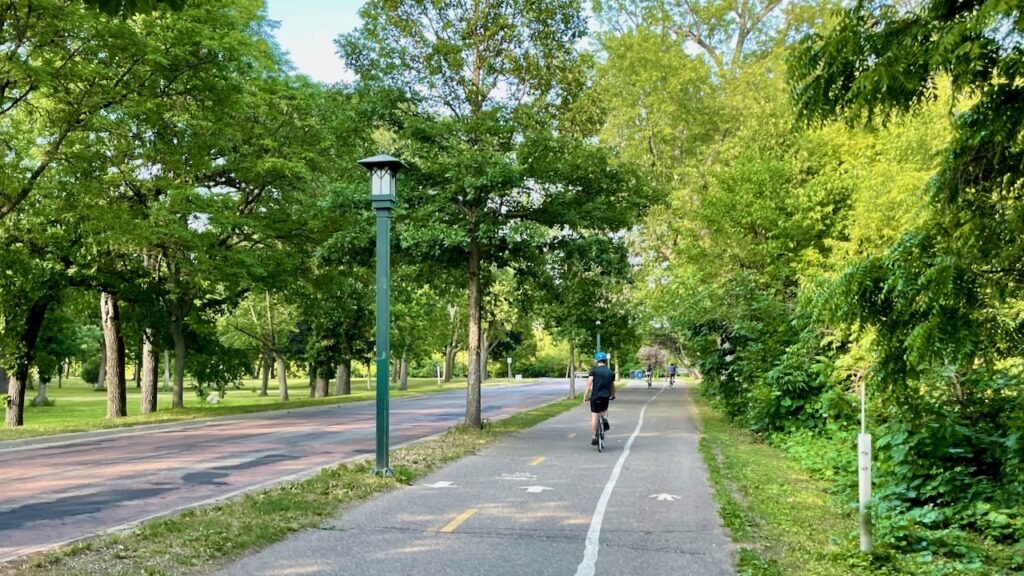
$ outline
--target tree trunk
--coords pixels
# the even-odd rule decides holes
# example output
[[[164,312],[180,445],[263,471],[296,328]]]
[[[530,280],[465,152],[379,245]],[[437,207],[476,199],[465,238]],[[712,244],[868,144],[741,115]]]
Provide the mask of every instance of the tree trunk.
[[[279,392],[279,401],[289,401],[287,381],[286,367],[284,355],[280,352],[275,350],[273,353],[276,361],[277,371],[277,377]]]
[[[172,337],[174,344],[174,366],[172,400],[172,409],[184,407],[183,395],[186,347],[184,335],[183,319],[177,314],[172,313],[171,318],[171,327]]]
[[[263,350],[260,361],[261,371],[261,386],[259,396],[268,396],[269,379],[271,368],[270,366],[271,362],[271,353],[267,350]]]
[[[135,358],[134,373],[134,382],[137,389],[141,389],[142,361],[142,357],[144,344],[141,341]]]
[[[406,358],[404,353],[400,361],[399,390],[408,390],[408,363]]]
[[[316,373],[314,392],[313,397],[318,398],[326,398],[329,394],[329,390],[328,367],[317,367],[312,369]]]
[[[141,388],[140,413],[145,414],[157,411],[158,383],[158,374],[159,370],[157,353],[153,343],[154,333],[153,328],[144,328],[142,336],[143,345],[141,355]]]
[[[107,408],[107,418],[112,419],[126,416],[125,348],[121,328],[119,309],[116,299],[110,293],[105,292],[101,293],[101,314],[106,350],[107,365],[106,370]]]
[[[570,340],[569,347],[569,370],[568,368],[570,398],[575,399],[576,397],[575,374],[575,351],[573,342]]]
[[[337,366],[336,381],[336,396],[351,395],[351,367],[352,363],[351,359],[345,359]]]
[[[47,398],[46,394],[47,386],[50,380],[45,380],[40,377],[40,382],[38,388],[36,397],[33,399],[32,404],[34,406],[45,406],[47,403]]]
[[[165,349],[164,352],[164,380],[163,387],[164,391],[170,391],[170,354],[169,350]]]
[[[10,376],[6,399],[5,426],[9,428],[22,426],[24,422],[24,408],[26,385],[34,358],[34,351],[50,300],[48,297],[41,297],[35,301],[28,312],[23,330],[20,336],[20,343],[21,357],[15,359],[12,363],[13,372]]]
[[[58,389],[61,389],[63,381],[64,376],[65,366],[66,360],[63,360],[59,365],[57,370],[58,382]]]
[[[101,358],[96,386],[99,389],[104,389],[106,385],[106,379],[107,363],[108,359],[107,354],[107,346],[105,334],[101,334]],[[101,303],[101,310],[102,308],[102,301]]]
[[[18,427],[23,425],[24,399],[26,390],[25,383],[25,379],[21,378],[16,372],[10,379],[8,393],[6,397],[5,427],[10,428]],[[27,369],[24,376],[27,380]]]
[[[454,346],[449,346],[445,351],[443,382],[448,383],[452,381],[454,364],[457,353],[457,348]]]
[[[372,389],[371,384],[372,371],[371,368],[371,362],[368,358],[367,363],[367,389],[368,391]]]
[[[469,266],[468,339],[468,377],[466,403],[465,426],[470,429],[482,429],[481,412],[480,333],[482,287],[480,270],[481,262],[481,256],[479,243],[475,238],[470,241]]]

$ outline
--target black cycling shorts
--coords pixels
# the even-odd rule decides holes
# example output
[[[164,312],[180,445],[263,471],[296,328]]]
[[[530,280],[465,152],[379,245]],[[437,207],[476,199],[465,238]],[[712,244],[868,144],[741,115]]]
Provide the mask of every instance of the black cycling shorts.
[[[608,410],[609,404],[610,399],[606,397],[593,397],[590,399],[591,413],[600,413],[604,412]]]

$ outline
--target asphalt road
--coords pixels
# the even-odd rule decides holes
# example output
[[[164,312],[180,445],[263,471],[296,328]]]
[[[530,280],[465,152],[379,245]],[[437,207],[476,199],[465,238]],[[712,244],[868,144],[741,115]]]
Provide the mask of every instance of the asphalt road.
[[[638,387],[622,389],[612,405],[609,447],[601,454],[589,445],[588,410],[582,406],[512,437],[429,476],[415,486],[383,495],[338,517],[317,530],[305,531],[223,569],[221,576],[296,576],[394,574],[518,576],[528,575],[697,576],[733,576],[733,547],[721,528],[704,465],[697,451],[698,435],[686,390]]]
[[[372,401],[163,425],[0,443],[0,553],[0,562],[100,533],[117,530],[152,517],[225,498],[235,494],[306,475],[325,466],[375,452],[375,407]],[[443,432],[465,417],[465,390],[391,400],[391,447]],[[483,418],[502,417],[553,401],[566,393],[566,381],[552,380],[531,384],[483,388]]]

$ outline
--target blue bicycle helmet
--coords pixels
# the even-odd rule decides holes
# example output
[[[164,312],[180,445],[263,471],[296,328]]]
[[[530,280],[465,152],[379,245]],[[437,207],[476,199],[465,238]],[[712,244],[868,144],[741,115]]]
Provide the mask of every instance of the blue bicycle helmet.
[[[606,353],[604,352],[597,352],[594,356],[594,360],[599,362],[602,361],[607,361],[608,357]]]

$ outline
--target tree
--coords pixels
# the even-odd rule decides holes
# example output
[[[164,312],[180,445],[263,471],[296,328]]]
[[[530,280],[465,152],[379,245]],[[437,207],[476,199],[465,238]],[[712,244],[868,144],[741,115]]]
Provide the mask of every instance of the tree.
[[[657,345],[652,345],[643,347],[638,351],[637,356],[640,361],[647,366],[651,366],[654,371],[666,367],[670,356],[669,351]]]
[[[75,355],[81,345],[82,331],[76,330],[75,319],[68,311],[64,302],[60,302],[55,306],[56,310],[50,312],[45,319],[37,341],[34,361],[39,380],[36,398],[31,402],[37,406],[44,406],[48,404],[47,393],[47,386],[56,374],[60,380],[65,361]]]
[[[337,40],[341,55],[365,85],[395,88],[419,104],[419,111],[403,116],[394,145],[412,170],[405,173],[406,220],[414,225],[399,229],[401,240],[446,266],[465,265],[468,277],[468,376],[466,425],[480,428],[481,310],[484,298],[484,275],[489,267],[502,268],[544,239],[547,230],[564,227],[617,228],[625,226],[646,203],[633,175],[621,172],[601,148],[585,140],[593,126],[582,111],[574,108],[586,85],[588,60],[575,50],[587,28],[579,3],[573,0],[478,2],[466,0],[442,5],[424,0],[374,0],[362,8],[363,27]],[[622,208],[610,214],[585,210],[591,201]]]
[[[577,364],[576,351],[591,350],[591,344],[595,345],[599,320],[606,343],[613,344],[616,350],[625,350],[627,345],[623,340],[626,310],[618,295],[623,294],[630,273],[627,250],[622,237],[616,238],[600,235],[579,235],[561,237],[553,242],[546,252],[548,259],[545,265],[534,268],[541,277],[537,283],[542,316],[552,333],[569,342],[569,395],[575,397],[575,368]]]
[[[0,62],[0,113],[5,121],[0,128],[0,138],[4,143],[5,153],[0,161],[0,220],[5,219],[33,194],[46,179],[53,166],[62,162],[68,146],[79,135],[93,130],[109,118],[112,110],[130,102],[158,81],[146,64],[145,42],[135,32],[130,22],[100,14],[78,2],[37,1],[17,0],[0,5],[0,43],[6,47]]]
[[[753,54],[767,52],[778,43],[777,25],[768,25],[772,19],[778,20],[779,8],[785,4],[782,0],[696,0],[681,2],[670,0],[602,0],[595,3],[595,11],[605,28],[622,37],[640,31],[648,31],[658,38],[668,40],[680,48],[686,45],[696,46],[712,65],[716,75],[721,79],[736,75],[742,67],[744,59]]]
[[[444,328],[449,315],[444,303],[430,285],[420,282],[418,271],[414,269],[406,269],[392,277],[394,286],[392,293],[395,303],[393,308],[392,337],[392,347],[395,351],[399,366],[398,372],[399,390],[406,390],[408,385],[409,364],[426,356],[442,347],[448,335]]]
[[[942,501],[956,493],[958,502],[1002,480],[1020,483],[1019,450],[1007,449],[1020,434],[1020,425],[1002,416],[1010,409],[1005,398],[1020,394],[1019,363],[1024,352],[1020,336],[1020,286],[1024,278],[1024,209],[1019,200],[1024,178],[1024,153],[1018,141],[1024,124],[1024,109],[1021,105],[1024,49],[1018,40],[1024,31],[1016,4],[997,1],[958,3],[930,1],[911,5],[891,2],[857,3],[840,12],[834,25],[805,36],[789,60],[792,95],[804,120],[815,125],[841,117],[851,124],[888,124],[926,108],[949,90],[947,109],[953,110],[952,135],[937,173],[924,188],[929,201],[927,217],[879,254],[868,255],[843,274],[826,295],[827,312],[852,330],[869,333],[877,359],[867,375],[894,408],[887,427],[912,438],[891,453],[891,471],[903,485],[940,486],[931,480],[942,476],[941,487],[917,493],[918,501]],[[956,437],[970,458],[960,458],[931,437]]]
[[[296,328],[298,314],[293,306],[285,303],[268,292],[250,292],[239,304],[232,314],[227,315],[220,320],[221,328],[221,340],[231,347],[244,348],[253,343],[258,346],[260,360],[263,364],[263,384],[260,395],[267,395],[266,387],[271,371],[271,364],[276,363],[280,401],[288,400],[286,359],[289,336]]]

